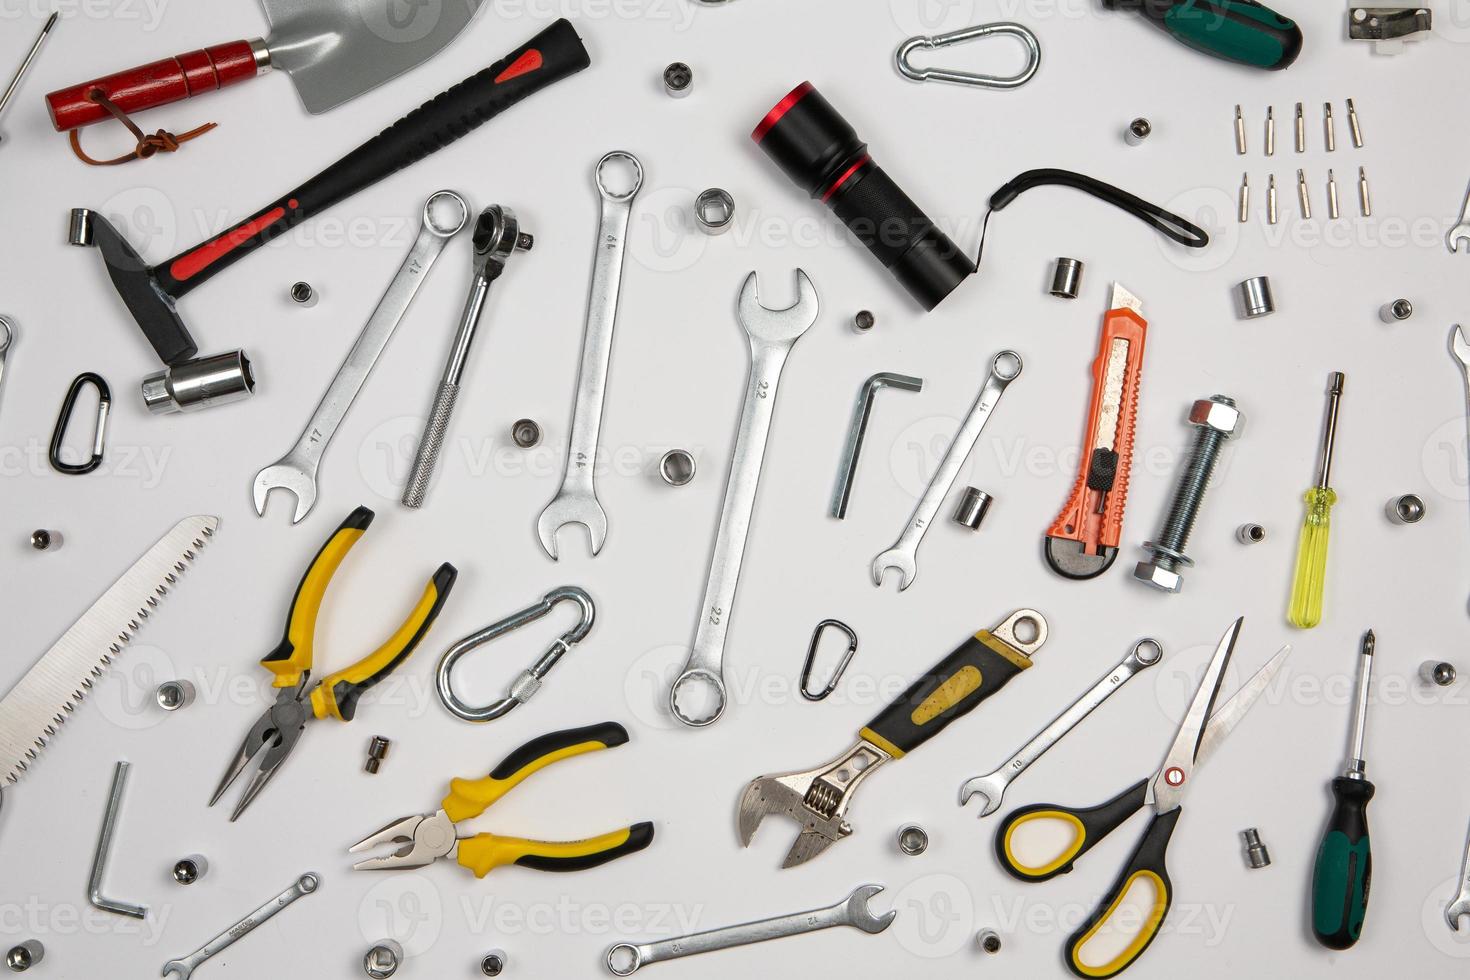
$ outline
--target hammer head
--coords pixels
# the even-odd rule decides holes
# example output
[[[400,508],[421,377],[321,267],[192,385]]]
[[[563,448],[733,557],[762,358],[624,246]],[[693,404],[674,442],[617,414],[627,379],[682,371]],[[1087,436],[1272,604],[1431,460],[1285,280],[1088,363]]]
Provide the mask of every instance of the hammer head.
[[[113,225],[103,216],[87,209],[74,209],[71,216],[70,244],[78,246],[95,246],[101,254],[107,271],[118,294],[159,356],[166,364],[173,365],[193,358],[197,353],[197,347],[177,312],[174,298],[163,290],[154,268],[148,265]]]

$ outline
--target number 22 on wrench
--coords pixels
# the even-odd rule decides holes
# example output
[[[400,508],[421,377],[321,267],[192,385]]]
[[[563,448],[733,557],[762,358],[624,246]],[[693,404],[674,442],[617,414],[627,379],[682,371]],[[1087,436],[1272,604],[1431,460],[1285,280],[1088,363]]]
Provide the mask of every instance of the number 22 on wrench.
[[[722,675],[723,651],[756,496],[764,454],[774,414],[778,384],[786,360],[796,341],[816,322],[820,303],[814,286],[803,270],[796,270],[797,302],[783,310],[771,310],[760,303],[756,272],[748,274],[738,299],[738,317],[749,339],[751,365],[704,597],[691,653],[685,667],[669,691],[669,705],[674,716],[684,724],[699,728],[715,722],[725,710],[726,690]],[[681,707],[681,690],[687,699]]]
[[[948,492],[1004,391],[1023,372],[1022,358],[1015,351],[1003,350],[993,357],[990,374],[945,455],[897,542],[874,559],[871,568],[874,584],[881,587],[886,569],[893,568],[900,572],[900,591],[907,590],[917,575],[917,551],[925,533],[937,516]]]
[[[538,538],[549,557],[558,560],[557,534],[565,524],[581,524],[588,529],[592,555],[596,557],[605,543],[608,520],[595,492],[595,465],[632,203],[644,179],[640,160],[626,151],[612,151],[600,158],[593,175],[602,202],[596,254],[588,300],[585,329],[565,471],[560,490],[539,516],[537,527]],[[615,165],[631,168],[631,175],[619,190],[611,187],[609,167]]]

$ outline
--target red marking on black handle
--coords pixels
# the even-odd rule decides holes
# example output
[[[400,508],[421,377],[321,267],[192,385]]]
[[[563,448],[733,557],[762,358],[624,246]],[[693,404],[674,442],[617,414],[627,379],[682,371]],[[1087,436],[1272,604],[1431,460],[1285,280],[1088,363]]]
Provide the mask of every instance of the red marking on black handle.
[[[109,119],[110,115],[91,95],[98,92],[129,114],[169,104],[219,89],[256,76],[259,72],[252,43],[242,39],[190,52],[58,90],[46,95],[46,101],[53,125],[59,133]]]
[[[536,92],[589,66],[591,59],[571,23],[561,18],[509,55],[430,100],[351,152],[295,190],[266,206],[233,228],[157,267],[157,279],[164,293],[179,298],[248,253],[365,188],[455,142],[495,116]]]

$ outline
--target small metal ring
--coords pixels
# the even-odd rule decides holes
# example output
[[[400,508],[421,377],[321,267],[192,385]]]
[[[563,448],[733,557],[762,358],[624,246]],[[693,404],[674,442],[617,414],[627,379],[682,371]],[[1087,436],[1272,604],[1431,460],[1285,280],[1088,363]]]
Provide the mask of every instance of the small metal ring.
[[[439,190],[429,197],[424,205],[423,216],[423,226],[432,233],[445,238],[450,238],[457,234],[464,228],[470,217],[470,209],[463,197],[452,190]],[[439,224],[434,215],[435,205],[442,200],[451,200],[458,206],[459,214],[452,227]]]
[[[645,176],[640,160],[630,152],[619,150],[607,152],[598,162],[595,169],[595,182],[600,194],[609,201],[618,202],[630,201],[638,192]],[[603,178],[605,167],[615,160],[625,160],[633,166],[634,176],[631,188],[620,193],[615,193],[609,189]]]

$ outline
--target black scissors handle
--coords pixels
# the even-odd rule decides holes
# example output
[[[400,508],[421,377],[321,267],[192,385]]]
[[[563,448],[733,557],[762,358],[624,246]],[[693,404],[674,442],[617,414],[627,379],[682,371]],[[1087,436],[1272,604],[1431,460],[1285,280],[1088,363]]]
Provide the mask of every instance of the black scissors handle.
[[[1108,801],[1089,808],[1070,808],[1054,804],[1036,804],[1017,809],[1003,819],[995,835],[995,851],[1003,869],[1017,879],[1032,882],[1044,881],[1071,871],[1077,859],[1145,805],[1148,780],[1142,779]],[[1013,834],[1021,826],[1033,820],[1055,820],[1070,825],[1073,831],[1073,838],[1062,851],[1041,864],[1025,864],[1017,857],[1013,844]]]

